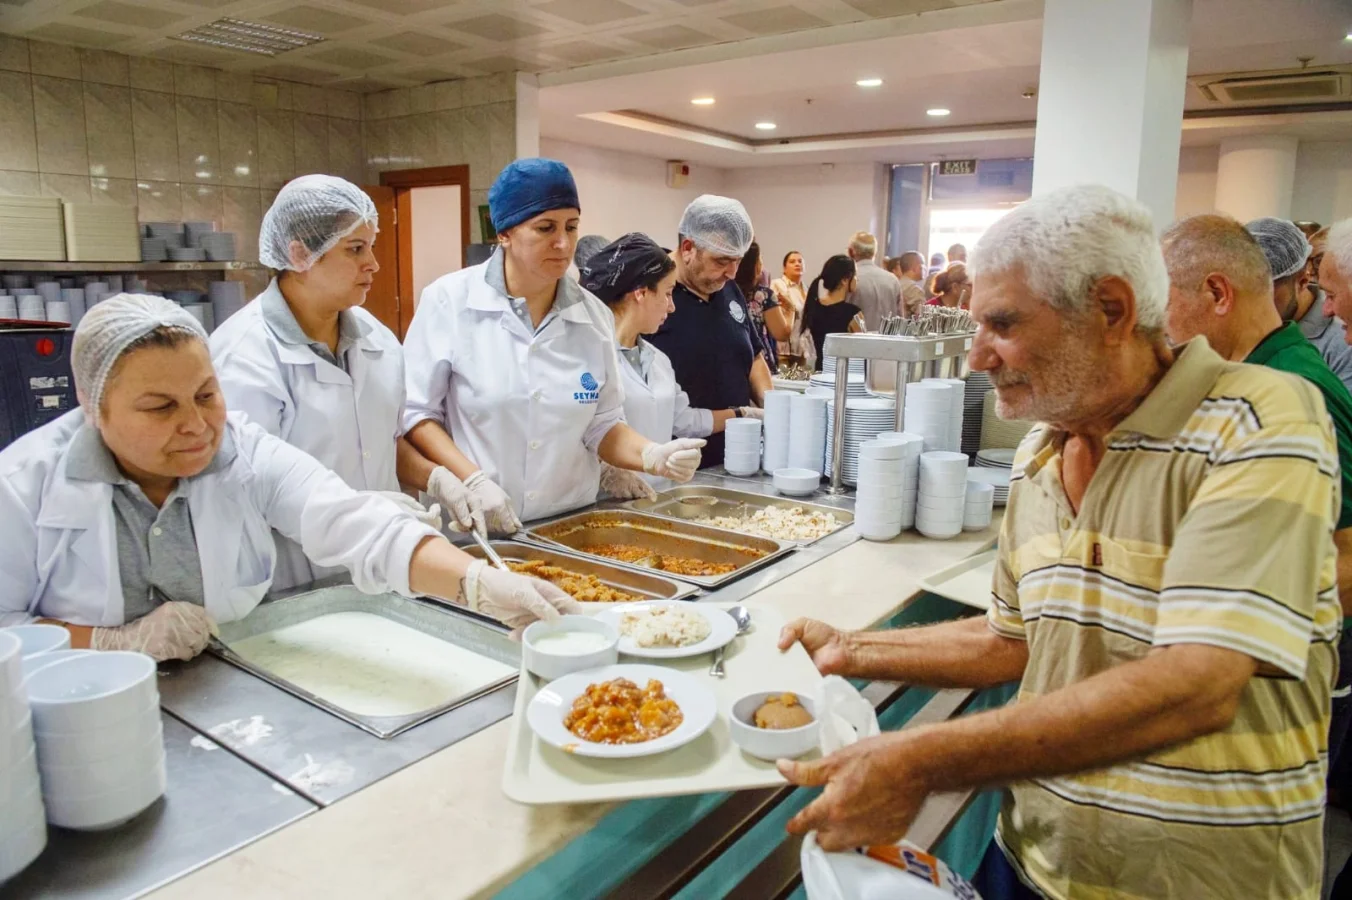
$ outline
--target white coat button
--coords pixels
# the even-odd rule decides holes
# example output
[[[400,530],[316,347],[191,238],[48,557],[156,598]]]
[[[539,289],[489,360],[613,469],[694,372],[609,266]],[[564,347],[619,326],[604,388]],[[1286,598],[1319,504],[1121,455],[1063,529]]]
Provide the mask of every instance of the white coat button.
[[[542,391],[536,389],[531,394],[532,399],[536,400],[540,399],[542,395]]]
[[[537,440],[538,441],[532,441],[529,445],[530,449],[535,450],[539,450],[541,443]]]
[[[534,500],[537,495],[535,491],[527,492],[527,499]]]
[[[162,529],[159,527],[154,527],[152,530],[152,534],[155,536],[160,536],[162,533]]]
[[[369,451],[363,451],[362,455],[364,459],[369,459],[370,455]]]

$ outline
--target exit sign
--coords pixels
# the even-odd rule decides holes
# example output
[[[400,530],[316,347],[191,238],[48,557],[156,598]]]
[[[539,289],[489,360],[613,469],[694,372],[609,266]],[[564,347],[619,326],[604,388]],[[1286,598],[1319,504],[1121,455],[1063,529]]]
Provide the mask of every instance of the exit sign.
[[[962,159],[958,160],[944,160],[939,163],[940,168],[939,175],[972,175],[976,173],[977,160],[973,159]]]

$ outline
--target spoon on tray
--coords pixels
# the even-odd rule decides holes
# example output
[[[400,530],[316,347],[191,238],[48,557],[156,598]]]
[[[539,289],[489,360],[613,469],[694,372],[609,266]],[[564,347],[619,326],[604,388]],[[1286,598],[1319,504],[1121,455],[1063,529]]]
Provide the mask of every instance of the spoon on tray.
[[[736,605],[727,610],[738,626],[737,637],[745,634],[751,626],[751,614],[743,605]],[[709,675],[720,678],[725,677],[724,661],[727,644],[713,651],[713,663],[709,671]]]

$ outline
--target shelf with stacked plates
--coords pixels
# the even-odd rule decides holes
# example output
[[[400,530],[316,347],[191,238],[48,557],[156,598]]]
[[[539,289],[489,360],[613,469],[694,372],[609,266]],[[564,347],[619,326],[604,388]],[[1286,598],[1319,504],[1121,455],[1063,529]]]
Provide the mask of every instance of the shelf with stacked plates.
[[[112,272],[130,273],[147,272],[241,271],[265,271],[267,267],[255,262],[239,261],[145,262],[98,262],[86,261],[78,262],[56,261],[0,260],[0,272],[58,272],[67,273]]]

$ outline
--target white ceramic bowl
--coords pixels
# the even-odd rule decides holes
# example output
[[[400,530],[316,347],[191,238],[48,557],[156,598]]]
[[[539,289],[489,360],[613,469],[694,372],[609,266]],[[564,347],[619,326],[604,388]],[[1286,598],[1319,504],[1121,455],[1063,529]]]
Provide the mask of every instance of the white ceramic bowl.
[[[931,506],[955,505],[959,507],[963,506],[965,502],[965,492],[960,487],[956,488],[946,485],[927,484],[922,476],[917,495],[924,501],[927,497]]]
[[[812,469],[789,468],[781,468],[774,470],[772,477],[773,487],[782,493],[794,496],[804,496],[812,494],[820,487],[821,479],[821,473]]]
[[[905,456],[905,445],[900,442],[883,440],[875,438],[861,442],[859,449],[860,458],[892,460],[902,460]]]
[[[70,633],[60,626],[45,624],[15,626],[5,630],[19,638],[22,643],[21,656],[26,657],[41,653],[67,649],[70,645]]]
[[[944,540],[953,538],[962,533],[961,526],[955,529],[950,527],[938,527],[926,524],[917,519],[915,527],[923,536],[931,539]]]
[[[41,854],[47,843],[47,829],[45,821],[38,821],[26,830],[15,834],[0,844],[0,882],[4,882],[24,869]]]
[[[918,498],[917,505],[917,510],[936,518],[952,518],[961,519],[965,512],[965,508],[960,499],[956,500],[937,500],[921,494]]]
[[[45,823],[45,813],[41,786],[35,774],[25,788],[18,794],[9,798],[4,810],[5,814],[0,820],[0,846],[4,844],[19,834],[28,830],[36,823]]]
[[[9,761],[7,765],[0,766],[0,809],[5,810],[5,815],[0,817],[0,830],[8,819],[8,811],[16,802],[39,784],[38,768],[34,749],[30,747],[22,757]]]
[[[158,703],[157,674],[155,661],[144,654],[129,652],[101,652],[62,661],[38,670],[25,683],[34,717],[34,730],[61,732],[104,727],[142,713],[148,703]]]
[[[23,675],[25,680],[40,669],[62,660],[95,653],[96,651],[85,649],[65,649],[51,651],[24,657],[22,663]]]
[[[31,725],[31,713],[25,710],[22,716],[14,720],[9,720],[0,726],[0,769],[12,764],[32,750],[34,738]]]
[[[566,615],[553,622],[538,621],[528,626],[522,636],[522,657],[527,670],[542,678],[552,680],[574,672],[617,664],[619,635],[613,626],[588,616]],[[543,636],[565,632],[582,632],[601,635],[606,641],[605,646],[594,651],[577,654],[553,652],[536,644]]]
[[[874,527],[865,526],[861,528],[856,523],[856,529],[860,537],[866,540],[877,542],[883,542],[892,540],[898,537],[904,529],[901,524],[897,523],[884,526]]]
[[[35,734],[40,764],[44,767],[62,768],[99,765],[105,761],[127,756],[146,756],[155,748],[163,748],[163,724],[157,712],[153,720],[147,718],[138,723],[135,728],[127,727],[114,730],[100,729],[98,739],[91,740],[83,734],[59,736]]]
[[[897,470],[880,469],[861,466],[856,473],[858,481],[866,486],[900,486],[908,484],[910,480],[905,473]]]
[[[938,530],[961,530],[963,519],[960,513],[957,517],[938,515],[919,507],[916,512],[916,525]]]
[[[969,463],[967,455],[959,452],[949,451],[929,451],[921,455],[921,470],[929,469],[933,471],[947,473],[956,471],[961,472],[964,479]]]
[[[156,734],[153,739],[130,751],[108,757],[87,765],[59,766],[49,765],[40,752],[39,757],[39,769],[44,791],[50,797],[79,797],[113,791],[142,780],[166,763],[162,735]]]
[[[754,713],[769,697],[782,695],[783,691],[762,691],[745,696],[734,703],[729,718],[729,726],[732,739],[747,754],[756,758],[772,762],[778,759],[791,759],[799,757],[819,747],[819,726],[813,701],[795,692],[799,702],[814,719],[810,724],[795,729],[775,730],[758,728],[754,724]]]
[[[91,746],[110,745],[124,746],[135,743],[149,734],[162,720],[157,698],[134,713],[109,724],[95,727],[78,727],[71,729],[41,729],[35,719],[33,734],[37,742],[52,741],[68,742],[74,739]]]
[[[115,790],[79,796],[44,796],[48,821],[52,824],[77,830],[102,830],[114,827],[130,820],[154,803],[165,791],[167,784],[165,769],[162,762],[159,766],[148,770],[138,779]]]
[[[993,501],[995,493],[995,488],[993,484],[970,480],[969,478],[967,486],[966,495],[968,503],[989,503]]]
[[[21,662],[23,654],[22,649],[23,644],[18,635],[14,634],[8,629],[0,629],[0,694],[4,694],[7,690],[17,688],[21,685],[23,676]]]

